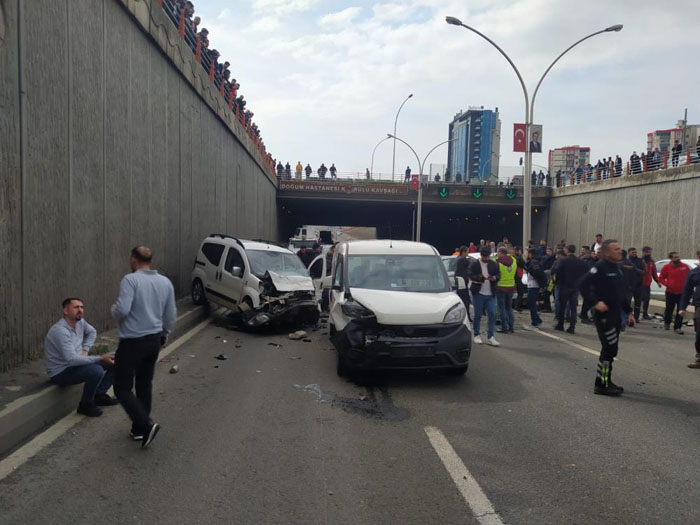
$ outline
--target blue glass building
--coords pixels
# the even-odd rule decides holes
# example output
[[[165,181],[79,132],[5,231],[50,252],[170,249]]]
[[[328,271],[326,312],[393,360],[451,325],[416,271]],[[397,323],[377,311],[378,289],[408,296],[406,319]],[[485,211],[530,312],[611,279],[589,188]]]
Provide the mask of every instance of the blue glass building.
[[[497,107],[494,111],[482,108],[471,107],[465,112],[460,111],[449,125],[449,139],[457,139],[448,145],[448,167],[452,182],[456,181],[458,176],[462,182],[469,182],[473,184],[486,183],[496,184],[498,180],[498,163],[500,147],[500,121]]]

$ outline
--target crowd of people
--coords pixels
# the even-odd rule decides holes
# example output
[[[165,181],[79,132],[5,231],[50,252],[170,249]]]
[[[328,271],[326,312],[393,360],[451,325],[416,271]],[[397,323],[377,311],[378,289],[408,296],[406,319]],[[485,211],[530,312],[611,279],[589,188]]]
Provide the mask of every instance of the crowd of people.
[[[618,350],[619,334],[643,321],[651,320],[649,313],[652,282],[665,287],[664,328],[683,336],[683,319],[690,304],[695,307],[695,358],[687,367],[700,369],[700,265],[694,269],[682,262],[677,252],[668,253],[669,261],[658,274],[651,247],[644,246],[640,255],[634,246],[624,251],[617,240],[603,240],[603,234],[598,234],[591,245],[577,247],[562,240],[553,247],[543,240],[536,247],[531,241],[526,249],[512,245],[506,237],[501,243],[485,240],[456,249],[457,259],[455,277],[461,277],[470,285],[459,293],[463,301],[474,306],[474,341],[479,344],[501,345],[495,338],[496,324],[500,321],[500,333],[511,334],[515,331],[513,310],[521,311],[525,307],[529,310],[530,321],[523,329],[537,332],[543,324],[540,312],[553,312],[555,321],[554,330],[575,334],[577,321],[595,325],[602,346],[594,392],[605,395],[620,395],[623,390],[611,381],[612,364]],[[481,326],[484,315],[488,318],[485,338]],[[700,249],[696,254],[700,262]],[[579,294],[583,298],[579,307]]]
[[[319,181],[326,180],[326,176],[329,175],[329,180],[337,180],[337,169],[334,163],[329,168],[322,162],[316,172]],[[299,180],[311,178],[314,171],[308,162],[304,168],[299,160],[294,168],[294,179]],[[290,163],[288,162],[284,165],[278,160],[276,167],[277,180],[292,180],[292,169]]]
[[[258,125],[252,121],[254,113],[246,108],[247,102],[242,94],[239,94],[240,85],[231,73],[229,61],[218,62],[221,56],[218,50],[210,48],[209,33],[205,27],[199,28],[201,21],[200,16],[194,16],[195,10],[193,2],[184,0],[162,0],[163,10],[178,29],[179,33],[198,61],[209,75],[210,79],[215,85],[231,110],[256,144],[261,154],[267,161],[271,168],[274,168],[274,162],[271,155],[267,151]]]
[[[623,159],[617,154],[614,160],[610,157],[600,159],[594,164],[581,165],[571,172],[563,173],[559,169],[555,175],[555,183],[557,187],[578,184],[619,177],[626,175],[638,175],[646,172],[679,166],[684,152],[683,146],[676,140],[669,151],[661,151],[658,147],[638,155],[636,150],[631,154],[628,164],[623,167]],[[689,163],[700,163],[700,136],[695,146],[684,151]]]

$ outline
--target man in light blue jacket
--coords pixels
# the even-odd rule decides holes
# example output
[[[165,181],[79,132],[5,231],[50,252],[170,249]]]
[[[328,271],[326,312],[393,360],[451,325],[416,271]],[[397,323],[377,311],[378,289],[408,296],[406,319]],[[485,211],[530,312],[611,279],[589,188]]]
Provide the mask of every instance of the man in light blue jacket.
[[[88,355],[96,339],[97,332],[84,318],[84,305],[82,299],[71,297],[63,301],[63,318],[51,327],[45,339],[45,355],[48,375],[52,382],[60,386],[65,386],[84,383],[83,392],[77,411],[80,414],[90,417],[97,417],[103,414],[99,406],[109,406],[118,403],[106,393],[112,385],[112,367],[114,360],[113,354],[95,355]]]
[[[112,315],[118,322],[120,340],[115,359],[114,391],[117,398],[122,405],[132,421],[131,435],[134,440],[142,441],[142,448],[148,447],[161,427],[150,418],[152,394],[152,383],[155,365],[160,348],[166,344],[169,333],[173,330],[176,318],[176,309],[173,285],[168,278],[151,269],[152,259],[152,251],[143,245],[133,248],[130,255],[131,273],[124,276],[121,281],[118,299],[112,307]],[[131,391],[135,383],[136,395]]]

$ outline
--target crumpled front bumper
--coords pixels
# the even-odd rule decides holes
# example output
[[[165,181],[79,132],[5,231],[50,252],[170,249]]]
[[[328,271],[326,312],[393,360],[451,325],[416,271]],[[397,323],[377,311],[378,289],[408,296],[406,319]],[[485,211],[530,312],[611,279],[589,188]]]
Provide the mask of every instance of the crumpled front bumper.
[[[351,367],[362,369],[447,369],[464,366],[469,363],[471,348],[471,333],[464,323],[448,325],[394,326],[379,325],[375,322],[353,321],[342,330],[336,332],[332,339],[335,346]]]
[[[287,301],[283,304],[278,302],[273,304],[267,303],[258,308],[243,313],[243,319],[246,325],[251,328],[255,328],[265,326],[271,324],[300,324],[311,325],[317,322],[320,314],[317,301],[311,299],[301,300]]]

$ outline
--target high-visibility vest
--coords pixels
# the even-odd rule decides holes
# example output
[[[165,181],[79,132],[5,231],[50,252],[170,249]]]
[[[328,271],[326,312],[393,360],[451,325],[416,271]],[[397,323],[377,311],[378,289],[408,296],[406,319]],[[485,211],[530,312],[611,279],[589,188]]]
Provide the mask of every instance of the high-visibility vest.
[[[515,287],[515,278],[517,270],[517,264],[515,258],[508,256],[512,259],[513,263],[510,268],[503,264],[499,262],[498,265],[499,266],[500,278],[496,286],[503,288],[511,288]]]

